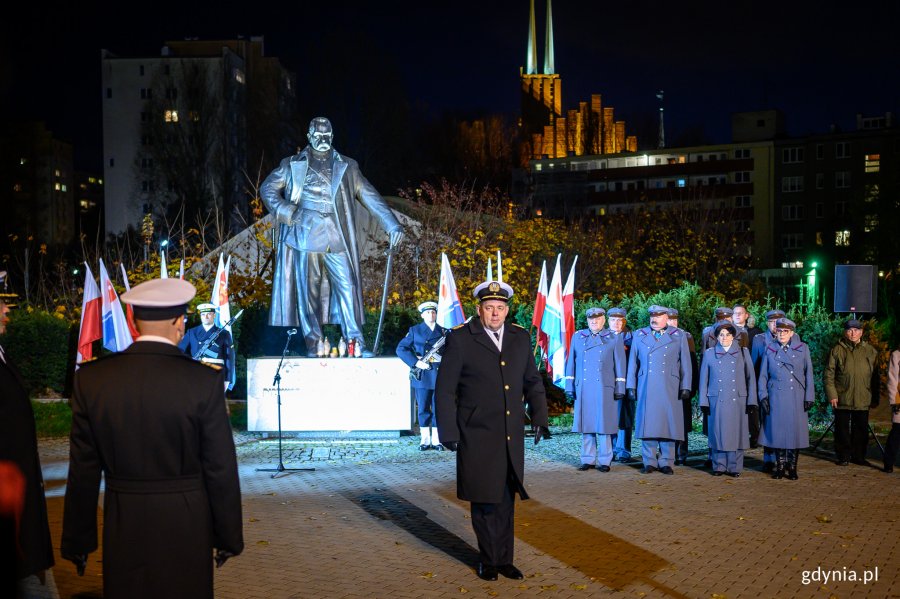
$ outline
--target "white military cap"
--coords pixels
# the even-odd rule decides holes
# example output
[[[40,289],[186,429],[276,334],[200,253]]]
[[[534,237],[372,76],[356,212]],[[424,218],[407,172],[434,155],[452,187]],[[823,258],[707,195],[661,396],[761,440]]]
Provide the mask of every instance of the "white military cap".
[[[123,302],[132,306],[134,310],[135,318],[139,320],[168,320],[184,314],[188,304],[196,294],[196,288],[190,283],[181,279],[167,278],[165,279],[154,279],[141,283],[123,294],[120,298]]]
[[[220,308],[214,304],[208,303],[202,303],[197,306],[196,311],[200,313],[205,312],[212,311],[216,311]]]
[[[436,302],[432,301],[426,301],[418,305],[417,310],[421,313],[426,312],[424,311],[432,310],[436,311],[438,306]]]

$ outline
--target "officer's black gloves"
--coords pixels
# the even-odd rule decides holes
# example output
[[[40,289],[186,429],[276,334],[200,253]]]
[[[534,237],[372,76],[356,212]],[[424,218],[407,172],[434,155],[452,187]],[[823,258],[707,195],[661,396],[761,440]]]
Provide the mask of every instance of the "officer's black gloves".
[[[625,395],[616,393],[613,397],[614,397],[614,401],[622,401],[625,397]]]
[[[707,416],[711,415],[710,414],[710,407],[708,406],[700,406],[700,409],[703,414]]]
[[[768,397],[764,397],[759,400],[759,409],[762,416],[764,417],[768,415],[770,411],[770,406]]]
[[[895,404],[891,406],[892,413],[895,414],[900,413],[900,404]]]
[[[758,409],[756,405],[747,405],[745,411],[746,415],[751,415],[755,413]]]
[[[692,394],[690,389],[681,389],[679,392],[679,397],[678,395],[679,400],[684,401],[688,401],[692,398],[691,397]]]
[[[452,452],[457,452],[459,444],[458,441],[441,441],[444,448]]]
[[[534,445],[537,446],[546,433],[549,439],[549,432],[545,427],[538,425],[533,427],[534,439]]]
[[[215,558],[216,568],[221,568],[224,563],[231,557],[235,557],[235,554],[221,549],[217,549],[215,553]]]
[[[85,571],[87,559],[87,554],[76,554],[74,555],[63,555],[62,557],[67,560],[72,562],[75,565],[77,574],[79,576],[83,576]]]
[[[629,401],[634,402],[636,401],[636,390],[634,389],[626,389],[626,397]]]
[[[813,402],[809,401],[804,401],[803,406],[804,412],[808,412],[811,408],[813,406]]]

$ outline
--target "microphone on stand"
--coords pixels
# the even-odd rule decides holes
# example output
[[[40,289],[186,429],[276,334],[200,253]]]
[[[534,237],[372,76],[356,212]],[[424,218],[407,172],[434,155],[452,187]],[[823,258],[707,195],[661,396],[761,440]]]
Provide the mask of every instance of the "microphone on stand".
[[[290,336],[297,334],[298,330],[295,328],[291,329],[290,328],[287,332],[286,330],[287,335]]]

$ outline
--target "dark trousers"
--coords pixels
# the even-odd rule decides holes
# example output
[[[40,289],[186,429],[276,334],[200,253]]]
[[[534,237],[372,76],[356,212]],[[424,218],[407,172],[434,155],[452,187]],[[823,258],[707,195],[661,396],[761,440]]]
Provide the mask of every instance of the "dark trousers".
[[[471,518],[473,527],[479,546],[480,561],[485,565],[500,566],[513,563],[514,547],[514,507],[516,483],[512,479],[511,467],[508,467],[507,483],[504,487],[504,494],[500,503],[471,503]]]
[[[675,448],[676,450],[676,460],[686,460],[688,455],[689,445],[688,446],[689,433],[692,429],[692,400],[683,400],[680,402],[682,405],[682,411],[684,430],[684,440],[676,440]]]
[[[758,439],[760,431],[760,415],[758,409],[754,409],[748,414],[749,436],[750,447],[754,448],[758,447]]]
[[[434,407],[434,389],[414,388],[415,397],[417,405],[417,409],[418,423],[420,427],[436,427],[435,411]]]
[[[885,455],[884,464],[885,468],[892,469],[896,462],[898,451],[900,448],[900,423],[893,423],[885,447]]]
[[[865,459],[868,445],[868,410],[858,410],[834,409],[834,444],[837,461],[861,461]]]

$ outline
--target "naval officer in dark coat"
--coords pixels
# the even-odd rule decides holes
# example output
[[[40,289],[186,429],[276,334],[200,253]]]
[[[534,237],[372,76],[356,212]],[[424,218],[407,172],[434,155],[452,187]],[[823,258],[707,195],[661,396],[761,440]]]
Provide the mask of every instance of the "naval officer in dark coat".
[[[121,298],[132,307],[140,336],[127,350],[81,366],[75,377],[69,469],[60,553],[83,573],[87,555],[97,549],[97,505],[101,473],[105,478],[103,546],[103,584],[105,598],[213,598],[213,555],[217,564],[243,551],[241,501],[234,444],[223,395],[223,372],[191,360],[175,347],[184,331],[183,313],[196,292],[192,284],[178,279],[156,279],[139,284]]]
[[[605,310],[599,307],[591,307],[585,313],[589,328],[575,331],[566,364],[565,381],[566,393],[574,398],[574,410],[573,431],[582,433],[581,464],[577,470],[585,471],[595,467],[602,472],[609,472],[613,454],[613,440],[617,434],[619,425],[618,404],[624,400],[625,386],[625,376],[627,365],[624,346],[613,332],[604,328]]]
[[[535,365],[529,332],[517,325],[505,322],[509,309],[507,304],[514,291],[508,284],[491,280],[476,286],[474,294],[479,299],[478,317],[449,332],[436,385],[437,421],[441,440],[446,448],[457,452],[457,494],[460,499],[470,501],[472,524],[478,541],[480,557],[478,576],[485,580],[496,580],[498,573],[513,579],[522,579],[523,575],[513,564],[514,540],[514,501],[516,492],[523,500],[528,498],[524,486],[524,424],[527,404],[529,408],[535,443],[539,442],[548,424],[547,404],[542,380]]]
[[[423,322],[413,326],[397,346],[396,355],[411,369],[418,369],[421,378],[410,377],[410,383],[416,398],[418,422],[420,429],[420,450],[424,451],[432,449],[441,451],[444,449],[440,442],[435,416],[434,401],[434,390],[441,358],[439,353],[426,362],[423,358],[448,331],[436,323],[437,313],[437,303],[433,301],[426,301],[417,306]]]

